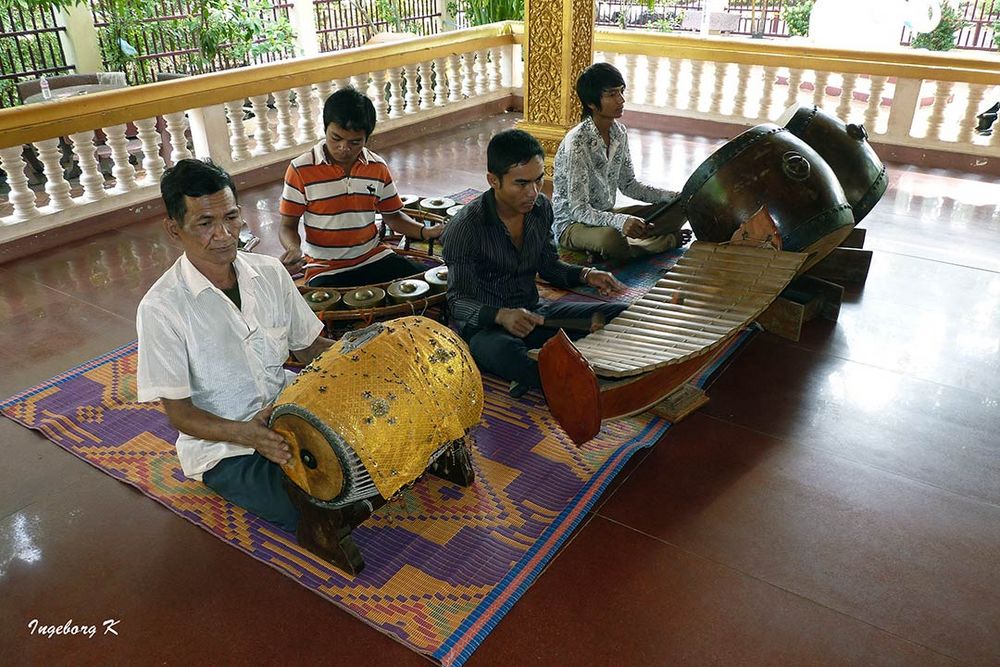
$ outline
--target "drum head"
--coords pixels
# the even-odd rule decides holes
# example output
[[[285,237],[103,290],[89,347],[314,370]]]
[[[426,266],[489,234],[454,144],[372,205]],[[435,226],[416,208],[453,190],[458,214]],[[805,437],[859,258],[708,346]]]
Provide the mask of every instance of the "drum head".
[[[344,468],[342,463],[324,435],[312,422],[297,411],[289,411],[272,418],[270,428],[281,435],[291,448],[292,459],[281,468],[292,482],[312,497],[321,501],[331,501],[341,495],[345,487]]]

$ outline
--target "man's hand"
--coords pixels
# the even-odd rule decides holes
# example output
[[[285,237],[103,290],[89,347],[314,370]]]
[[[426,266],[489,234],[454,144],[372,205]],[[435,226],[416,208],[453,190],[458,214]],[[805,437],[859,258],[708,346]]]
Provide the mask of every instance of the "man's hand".
[[[602,295],[607,296],[625,291],[626,286],[615,278],[611,273],[605,271],[595,270],[591,270],[586,277],[586,284],[598,289]]]
[[[500,308],[495,319],[496,323],[516,337],[523,338],[532,332],[536,326],[543,324],[544,320],[542,316],[522,308],[515,309],[507,308]]]
[[[440,238],[445,229],[445,223],[440,223],[429,227],[425,227],[423,233],[424,239],[428,240]]]
[[[287,249],[280,257],[280,260],[291,275],[295,275],[301,271],[306,261],[300,248],[295,247]]]
[[[626,237],[638,239],[642,239],[647,237],[649,232],[649,227],[644,220],[634,216],[629,216],[623,225],[622,232]]]
[[[263,456],[276,464],[283,465],[289,462],[291,458],[290,448],[281,436],[276,432],[268,428],[267,424],[274,406],[267,407],[260,411],[250,420],[243,425],[240,443],[253,448]]]

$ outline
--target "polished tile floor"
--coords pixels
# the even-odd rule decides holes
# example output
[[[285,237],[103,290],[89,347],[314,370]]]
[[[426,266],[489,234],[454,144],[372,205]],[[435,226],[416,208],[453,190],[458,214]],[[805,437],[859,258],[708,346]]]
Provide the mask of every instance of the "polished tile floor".
[[[811,322],[799,344],[762,333],[751,341],[710,389],[711,403],[632,461],[578,533],[468,662],[472,665],[1000,665],[1000,184],[957,173],[893,165],[888,193],[864,224],[874,257],[867,285],[852,287],[837,323]],[[304,589],[12,422],[0,419],[0,643],[3,664],[422,664],[424,660]],[[8,395],[135,338],[134,309],[145,290],[178,254],[152,220],[0,267],[0,394]],[[513,125],[509,114],[463,126],[383,151],[404,192],[443,195],[469,187],[484,188],[485,145],[492,131]],[[651,181],[676,189],[720,141],[651,131],[632,131],[637,171]],[[262,251],[275,253],[279,184],[241,193],[247,219],[264,241]],[[40,638],[29,633],[31,619],[48,624],[119,619],[118,636]]]

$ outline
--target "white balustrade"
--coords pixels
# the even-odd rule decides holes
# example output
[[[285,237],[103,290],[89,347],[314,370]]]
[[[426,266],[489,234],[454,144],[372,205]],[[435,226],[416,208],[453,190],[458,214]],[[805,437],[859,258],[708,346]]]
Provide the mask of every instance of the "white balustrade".
[[[815,75],[815,84],[813,99],[813,104],[818,107],[823,108],[823,103],[826,95],[830,72],[818,71],[814,73]]]
[[[461,55],[461,93],[464,98],[469,98],[475,93],[474,84],[474,74],[473,69],[474,53],[466,53]]]
[[[448,57],[447,62],[447,80],[449,92],[447,98],[449,102],[457,102],[462,100],[462,86],[460,72],[460,66],[461,60],[459,55],[453,54]]]
[[[142,145],[143,155],[142,167],[145,173],[144,184],[157,185],[165,169],[165,164],[160,154],[162,139],[157,127],[158,121],[155,117],[135,121],[139,139]]]
[[[79,200],[81,204],[102,199],[108,195],[104,187],[105,180],[96,157],[97,149],[95,142],[95,136],[93,131],[85,131],[70,135],[81,171],[79,181],[83,189],[83,194]],[[170,124],[168,119],[167,124],[169,130]]]
[[[645,56],[646,76],[645,93],[640,102],[649,105],[656,105],[656,95],[658,88],[658,78],[660,58],[652,56]],[[693,90],[697,90],[697,86],[693,86]]]
[[[474,58],[473,66],[474,78],[474,91],[477,96],[481,96],[487,92],[488,88],[488,80],[486,72],[486,67],[487,51],[485,49],[474,52],[474,54],[468,54],[468,56]]]
[[[881,106],[883,93],[887,82],[887,76],[873,76],[870,80],[870,86],[869,97],[864,116],[864,125],[869,133],[873,136],[876,132],[876,124]]]
[[[673,99],[670,100],[669,94],[667,98],[667,105],[671,106],[675,109],[680,108],[681,104],[680,79],[681,63],[681,59],[677,58],[670,58],[668,71],[669,73],[669,85],[667,90],[673,92]]]
[[[291,110],[290,93],[287,89],[273,92],[274,104],[276,109],[277,125],[276,131],[278,138],[275,148],[280,149],[286,148],[295,145],[294,138],[295,131],[291,119]]]
[[[841,99],[835,113],[845,123],[850,122],[853,98],[858,78],[856,74],[846,73],[842,75]]]
[[[437,108],[443,106],[448,102],[448,82],[446,70],[446,58],[438,58],[434,60],[434,82],[433,86],[434,98],[434,104]]]
[[[503,49],[499,47],[493,47],[489,53],[489,91],[494,92],[500,90],[503,85]]]
[[[255,141],[254,155],[265,155],[274,151],[274,148],[270,126],[268,119],[268,94],[249,97],[254,115],[255,127],[253,136]]]
[[[402,88],[402,79],[399,67],[388,70],[389,96],[389,118],[395,119],[403,115],[404,100]]]
[[[171,164],[175,164],[180,160],[194,157],[188,147],[187,133],[188,129],[187,117],[184,112],[167,113],[163,116],[168,134],[170,138],[171,149],[170,156]]]
[[[235,100],[224,103],[226,114],[228,121],[228,130],[231,153],[231,158],[235,161],[243,160],[249,158],[251,155],[249,148],[249,141],[246,136],[243,124],[243,100]]]
[[[734,101],[734,106],[733,113],[743,118],[751,118],[747,108],[748,102],[748,84],[752,66],[740,62],[737,66],[737,74],[736,95]]]
[[[788,83],[788,90],[785,102],[785,109],[794,105],[798,105],[798,96],[802,81],[802,70],[792,67],[789,68]]]
[[[107,138],[107,144],[110,148],[113,162],[112,174],[116,182],[115,191],[120,193],[132,191],[137,187],[135,170],[130,161],[128,150],[128,142],[126,136],[126,125],[120,124],[104,128],[104,132]]]
[[[23,145],[16,146],[0,149],[0,166],[7,175],[7,182],[10,189],[8,196],[8,201],[12,206],[13,214],[4,220],[11,224],[37,218],[40,214],[35,204],[35,195],[29,187],[25,171],[25,163],[22,157]]]
[[[958,142],[969,143],[973,141],[973,132],[978,123],[977,115],[984,99],[987,86],[979,84],[970,84],[969,90],[964,112],[960,121]]]
[[[404,77],[406,85],[405,102],[405,113],[411,114],[417,112],[420,102],[417,78],[417,64],[407,64],[404,68]]]
[[[318,137],[314,115],[315,111],[314,91],[312,85],[295,88],[296,104],[298,115],[298,120],[296,138],[299,143],[309,143],[315,141]]]
[[[427,110],[433,108],[434,104],[434,88],[432,82],[432,63],[429,61],[419,63],[419,106],[420,110]]]
[[[777,68],[772,66],[765,66],[763,69],[763,88],[760,107],[758,111],[757,117],[765,121],[770,120],[772,116],[772,105],[777,77]]]
[[[45,190],[49,197],[49,208],[55,211],[62,210],[75,204],[70,196],[70,185],[65,179],[61,161],[62,154],[59,137],[36,142],[39,160],[42,164],[46,179]]]
[[[375,107],[376,113],[376,120],[381,121],[386,119],[387,104],[385,97],[387,83],[385,70],[377,70],[370,73],[371,80],[367,92]]]

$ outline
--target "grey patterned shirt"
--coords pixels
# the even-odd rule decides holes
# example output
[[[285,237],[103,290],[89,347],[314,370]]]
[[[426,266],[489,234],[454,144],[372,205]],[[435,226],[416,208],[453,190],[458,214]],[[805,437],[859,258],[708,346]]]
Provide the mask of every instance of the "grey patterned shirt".
[[[596,226],[612,226],[620,231],[628,215],[612,212],[618,189],[627,196],[648,203],[656,203],[668,200],[676,193],[641,183],[636,179],[630,154],[625,126],[615,120],[610,129],[610,150],[606,151],[606,146],[591,118],[587,119],[569,131],[560,144],[555,157],[553,204],[555,218],[553,232],[556,243],[567,226],[575,222]]]

